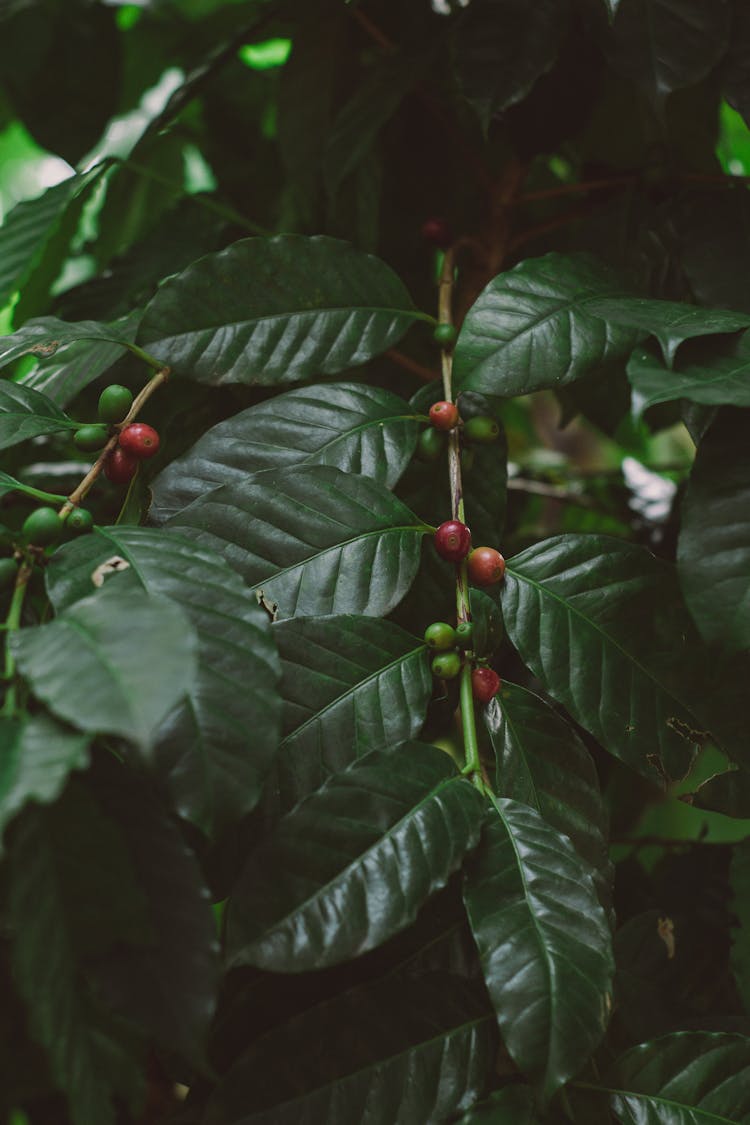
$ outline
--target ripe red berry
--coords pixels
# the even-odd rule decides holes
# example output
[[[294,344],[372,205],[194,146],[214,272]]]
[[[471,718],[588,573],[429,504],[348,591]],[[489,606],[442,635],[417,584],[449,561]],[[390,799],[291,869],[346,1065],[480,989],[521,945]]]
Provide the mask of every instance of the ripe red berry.
[[[104,473],[108,480],[116,484],[126,484],[131,480],[138,468],[138,459],[120,447],[116,447],[107,458],[104,468]]]
[[[442,523],[436,530],[434,536],[435,548],[440,557],[452,562],[459,562],[466,557],[471,547],[471,534],[469,528],[458,520],[450,520]]]
[[[478,547],[470,552],[467,562],[468,576],[470,581],[477,586],[489,586],[502,581],[505,571],[505,561],[502,555],[495,549],[488,547]]]
[[[453,238],[449,225],[445,219],[438,217],[430,217],[422,224],[421,231],[423,239],[441,249],[446,249],[451,245]]]
[[[473,698],[483,704],[488,704],[501,688],[501,679],[493,669],[486,667],[473,668],[471,676]]]
[[[429,414],[430,422],[435,429],[442,431],[446,431],[450,430],[456,426],[459,420],[459,412],[457,406],[451,402],[442,400],[435,403],[430,407]]]
[[[147,424],[141,423],[133,423],[125,428],[121,433],[118,440],[120,448],[138,460],[150,458],[158,452],[160,441],[157,431]]]

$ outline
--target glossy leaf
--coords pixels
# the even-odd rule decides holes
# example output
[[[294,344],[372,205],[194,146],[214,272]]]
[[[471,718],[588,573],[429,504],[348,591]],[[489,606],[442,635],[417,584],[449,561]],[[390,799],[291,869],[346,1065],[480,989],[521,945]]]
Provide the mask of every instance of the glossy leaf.
[[[354,476],[325,465],[267,472],[238,484],[225,485],[195,502],[168,522],[167,528],[220,552],[253,589],[262,589],[266,601],[277,604],[279,618],[336,613],[363,613],[373,616],[383,616],[399,602],[411,585],[418,567],[421,538],[430,530],[382,486],[364,477]]]
[[[399,278],[383,263],[333,238],[286,235],[270,239],[244,239],[215,255],[206,256],[163,284],[147,306],[138,341],[184,376],[215,385],[238,382],[265,385],[295,382],[322,374],[332,374],[363,363],[395,343],[415,320],[428,318],[416,311]]]
[[[195,670],[196,634],[183,612],[167,598],[138,596],[131,590],[120,593],[114,586],[65,609],[49,624],[19,630],[9,641],[18,668],[37,696],[58,716],[84,732],[116,734],[134,743],[144,752],[152,750],[159,725],[191,686]]]
[[[445,1121],[471,1105],[487,1084],[494,1061],[493,1021],[476,986],[449,974],[433,973],[414,978],[395,977],[378,981],[370,987],[351,990],[257,1039],[225,1076],[208,1103],[205,1125],[317,1125],[324,1121],[370,1122],[374,1125],[390,1125],[394,1122]]]
[[[538,1115],[534,1093],[530,1087],[518,1084],[514,1084],[494,1093],[484,1101],[479,1102],[461,1118],[457,1125],[541,1125],[542,1119]]]
[[[0,449],[5,449],[30,440],[38,436],[74,429],[77,425],[64,414],[54,402],[38,392],[9,381],[0,381]]]
[[[701,709],[700,693],[693,686],[700,645],[681,602],[672,566],[656,559],[646,550],[602,535],[568,535],[549,538],[509,560],[500,595],[508,636],[548,692],[611,753],[656,782],[684,776],[706,734],[703,722],[693,714]]]
[[[317,970],[357,956],[376,947],[414,921],[421,905],[444,885],[479,838],[485,802],[475,787],[460,777],[451,758],[443,750],[414,743],[401,746],[396,754],[373,751],[334,777],[282,819],[273,832],[251,855],[230,898],[227,937],[231,965],[249,964],[276,972]]]
[[[289,807],[370,750],[390,750],[419,733],[432,689],[432,676],[424,644],[393,623],[356,615],[338,615],[329,617],[297,618],[277,623],[272,630],[282,662],[281,696],[283,701],[282,738],[277,759],[274,789],[283,810]]]
[[[64,546],[54,556],[47,570],[48,591],[57,609],[73,605],[92,590],[92,575],[107,561],[118,557],[130,564],[127,573],[113,576],[106,583],[132,579],[136,590],[171,599],[186,613],[196,631],[198,642],[198,668],[187,699],[180,703],[156,732],[156,764],[178,812],[208,833],[240,818],[256,804],[277,748],[281,707],[276,688],[280,669],[267,616],[241,581],[222,560],[187,541],[145,528],[120,526],[96,529],[94,533]],[[133,588],[128,581],[124,596]]]
[[[672,369],[678,348],[684,341],[697,337],[737,332],[750,326],[750,316],[741,313],[720,309],[706,309],[682,303],[640,298],[622,298],[614,300],[605,299],[591,302],[590,311],[608,322],[635,328],[655,336],[659,343],[667,366]]]
[[[750,406],[750,339],[745,335],[730,354],[722,353],[707,356],[702,360],[694,359],[672,370],[668,369],[649,347],[640,347],[635,350],[628,364],[628,376],[634,391],[633,402],[634,412],[639,414],[655,404],[681,399],[709,405],[728,404],[738,406]]]
[[[158,520],[167,518],[215,488],[244,480],[250,474],[304,464],[326,464],[350,473],[359,473],[392,488],[412,457],[420,424],[407,403],[384,389],[351,383],[340,383],[293,390],[252,407],[209,429],[185,455],[170,464],[153,482],[154,504],[150,515]]]
[[[611,1005],[614,964],[609,926],[588,870],[566,837],[544,822],[535,810],[511,800],[493,800],[480,849],[466,870],[464,895],[469,918],[504,1044],[521,1072],[532,1081],[545,1101],[585,1064],[606,1031]]]
[[[563,718],[537,695],[517,685],[504,681],[501,690],[482,712],[495,757],[495,789],[499,796],[510,798],[534,808],[550,826],[569,838],[579,855],[590,865],[600,901],[607,909],[611,902],[612,869],[607,851],[607,820],[594,763],[578,735]]]
[[[601,1086],[609,1091],[611,1107],[621,1125],[733,1125],[746,1120],[750,1109],[750,1040],[741,1035],[719,1034],[698,1031],[671,1034],[636,1047],[622,1055],[605,1076]]]
[[[746,839],[734,846],[730,870],[730,882],[732,890],[732,908],[736,923],[731,929],[732,947],[732,966],[738,989],[743,1002],[746,1014],[750,1012],[750,839]]]
[[[94,321],[84,321],[69,323],[53,317],[41,317],[29,321],[15,333],[0,338],[0,367],[26,355],[42,358],[53,356],[61,346],[81,340],[109,341],[124,346],[129,341],[121,332],[122,323],[111,326]]]
[[[683,502],[681,531],[678,546],[678,570],[686,601],[700,631],[706,640],[725,644],[732,649],[750,649],[750,591],[747,580],[750,561],[750,415],[747,411],[725,411],[720,414],[700,444]]]
[[[2,847],[2,834],[6,826],[23,808],[28,802],[50,803],[59,796],[72,770],[85,768],[88,763],[89,737],[62,725],[49,716],[41,712],[35,715],[26,715],[18,720],[0,718],[0,851]]]
[[[588,255],[554,254],[527,260],[490,282],[466,315],[455,350],[454,367],[457,388],[506,397],[569,384],[628,356],[638,338],[638,330],[602,320],[591,312],[588,305],[597,298],[627,296],[628,289],[612,270]]]

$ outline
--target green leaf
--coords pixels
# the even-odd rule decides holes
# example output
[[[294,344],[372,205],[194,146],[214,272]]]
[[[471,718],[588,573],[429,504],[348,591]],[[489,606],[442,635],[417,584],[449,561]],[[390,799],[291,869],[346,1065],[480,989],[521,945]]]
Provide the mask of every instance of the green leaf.
[[[477,856],[466,868],[464,898],[503,1041],[517,1066],[546,1100],[585,1064],[605,1033],[612,1001],[613,958],[609,926],[590,875],[567,838],[545,823],[536,811],[512,800],[494,800]]]
[[[321,374],[333,374],[363,363],[396,343],[414,321],[430,319],[416,311],[401,281],[384,263],[340,241],[324,237],[309,238],[286,234],[272,239],[254,238],[239,241],[217,254],[204,256],[173,279],[166,281],[146,307],[138,339],[182,375],[214,385],[239,382],[254,385],[274,385],[299,381]]]
[[[172,518],[166,526],[222,553],[251,587],[262,591],[267,602],[277,603],[279,618],[336,613],[364,613],[373,617],[387,614],[408,591],[418,569],[421,538],[430,530],[384,487],[364,477],[347,474],[325,465],[267,472],[238,484],[224,485]]]
[[[658,0],[628,0],[619,10],[605,42],[605,49],[612,67],[642,87],[656,100],[661,100],[672,91],[699,83],[717,64],[728,47],[732,14],[729,0]]]
[[[42,712],[32,716],[27,714],[18,720],[0,718],[0,852],[2,848],[2,834],[6,826],[28,802],[51,803],[59,796],[71,771],[85,768],[88,763],[89,736],[72,731]]]
[[[0,382],[0,449],[5,449],[30,440],[35,437],[77,428],[76,423],[66,416],[54,402],[38,392],[5,380]]]
[[[628,290],[612,270],[588,255],[564,255],[553,253],[540,258],[529,259],[491,281],[468,312],[455,348],[454,369],[457,389],[478,391],[505,397],[528,393],[547,387],[564,386],[623,359],[630,353],[640,333],[630,327],[607,323],[593,313],[588,307],[596,298],[625,296]]]
[[[419,734],[432,688],[432,677],[424,644],[391,622],[363,616],[338,615],[331,617],[305,617],[277,623],[272,630],[282,662],[283,735],[277,760],[274,788],[282,809],[287,809],[369,750],[388,750]]]
[[[123,321],[117,322],[112,326],[93,321],[84,321],[69,323],[53,317],[41,317],[29,321],[23,327],[13,334],[0,338],[0,366],[4,366],[13,361],[26,355],[44,358],[52,356],[63,346],[79,340],[109,341],[125,347],[131,341],[122,333]]]
[[[678,571],[686,601],[700,632],[707,641],[722,643],[733,649],[750,648],[750,592],[747,579],[750,565],[750,415],[747,411],[723,411],[700,443],[683,503],[681,532],[678,543]]]
[[[600,901],[606,909],[611,905],[613,870],[608,858],[607,837],[607,820],[594,763],[578,735],[563,718],[538,696],[504,679],[501,691],[483,710],[483,716],[495,757],[495,789],[498,794],[534,808],[550,826],[569,838],[579,855],[590,865]]]
[[[136,744],[143,753],[152,750],[159,725],[192,684],[195,668],[196,634],[183,612],[166,598],[150,597],[132,589],[122,592],[112,586],[99,594],[85,599],[62,611],[52,623],[20,630],[8,639],[18,667],[35,693],[55,714],[84,732],[116,734]]]
[[[750,1040],[741,1035],[719,1034],[698,1031],[671,1034],[636,1047],[622,1055],[605,1076],[601,1086],[610,1093],[612,1110],[622,1125],[733,1125],[746,1120],[750,1109]]]
[[[750,838],[734,845],[730,869],[730,883],[732,890],[732,911],[735,917],[736,923],[731,929],[732,947],[732,966],[738,989],[743,1002],[746,1014],[750,1013]]]
[[[98,1002],[86,969],[93,961],[122,942],[144,943],[149,940],[143,917],[144,900],[136,884],[124,844],[114,825],[81,786],[70,786],[56,805],[26,809],[12,836],[8,914],[14,937],[12,955],[15,982],[26,1004],[32,1037],[46,1049],[54,1081],[67,1094],[72,1125],[114,1125],[117,1116],[111,1099],[115,1092],[132,1104],[143,1094],[143,1068],[133,1036]]]
[[[154,504],[150,518],[165,519],[186,507],[193,501],[221,485],[243,481],[250,474],[304,464],[326,464],[350,473],[359,473],[392,489],[414,453],[419,424],[407,403],[384,389],[351,383],[340,383],[293,390],[252,407],[209,429],[185,455],[170,464],[153,482]]]
[[[470,782],[461,778],[447,752],[414,743],[402,746],[396,753],[373,751],[327,781],[324,786],[292,810],[250,856],[231,895],[228,917],[227,948],[231,966],[248,964],[276,972],[301,972],[321,969],[358,956],[378,946],[413,922],[425,901],[443,886],[478,840],[484,811],[483,798]]]
[[[738,406],[750,406],[750,338],[745,334],[730,352],[709,353],[702,360],[693,355],[690,360],[675,370],[668,369],[655,354],[654,348],[640,347],[635,350],[627,366],[628,377],[634,390],[633,403],[634,412],[640,415],[648,408],[658,403],[682,399],[709,405],[727,404]]]
[[[679,596],[673,567],[653,557],[643,548],[598,535],[555,536],[529,548],[508,562],[500,597],[508,636],[549,694],[557,701],[610,752],[644,775],[660,783],[685,776],[706,732],[699,718],[701,704],[696,671],[701,647]]]
[[[566,31],[569,14],[566,6],[555,0],[542,0],[530,5],[524,0],[475,0],[465,18],[458,26],[454,38],[454,63],[460,86],[477,113],[484,132],[488,130],[492,118],[523,99],[541,75],[551,69]]]
[[[198,638],[198,667],[187,698],[180,703],[156,732],[156,764],[178,812],[209,834],[251,810],[258,800],[278,744],[281,704],[276,688],[280,674],[279,663],[266,614],[242,582],[221,559],[180,538],[150,529],[119,526],[97,529],[58,550],[47,568],[47,585],[53,603],[59,609],[86,597],[92,587],[92,575],[108,561],[119,557],[129,564],[127,574],[146,594],[168,597],[189,617]],[[106,581],[121,583],[127,575],[121,574]]]
[[[369,987],[351,990],[257,1039],[225,1076],[208,1103],[205,1125],[304,1125],[326,1122],[371,1122],[375,1125],[397,1122],[445,1121],[471,1105],[485,1088],[494,1064],[494,1031],[484,996],[470,983],[448,974],[433,973],[414,978],[398,976],[381,980]]]
[[[460,1120],[456,1125],[541,1125],[542,1119],[538,1116],[535,1097],[532,1089],[526,1086],[514,1084],[494,1093],[485,1101],[477,1103]]]
[[[5,495],[10,492],[17,491],[37,499],[44,500],[48,500],[52,503],[64,503],[65,497],[60,494],[47,493],[17,480],[4,472],[0,471],[0,497]]]
[[[672,369],[678,348],[685,340],[704,336],[737,332],[750,326],[750,316],[741,313],[720,309],[707,309],[676,302],[639,298],[625,298],[616,300],[604,299],[591,302],[589,310],[609,323],[635,328],[655,336],[661,347],[666,365]]]

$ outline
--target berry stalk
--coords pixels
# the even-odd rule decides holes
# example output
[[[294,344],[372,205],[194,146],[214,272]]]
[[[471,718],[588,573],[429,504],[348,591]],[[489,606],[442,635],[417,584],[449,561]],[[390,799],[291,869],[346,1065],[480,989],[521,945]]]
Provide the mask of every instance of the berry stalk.
[[[11,634],[19,629],[24,601],[33,568],[30,562],[24,559],[19,567],[7,616],[3,627],[4,633],[5,653],[3,675],[3,680],[6,686],[6,692],[0,713],[2,717],[10,718],[15,714],[16,706],[16,687],[13,681],[15,674],[15,663],[11,652],[9,643]]]

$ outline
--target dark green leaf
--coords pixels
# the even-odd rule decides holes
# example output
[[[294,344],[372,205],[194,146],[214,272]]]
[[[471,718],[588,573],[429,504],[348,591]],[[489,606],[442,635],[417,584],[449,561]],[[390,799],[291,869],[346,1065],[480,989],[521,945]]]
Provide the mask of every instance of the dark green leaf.
[[[485,133],[492,118],[524,98],[540,76],[552,67],[565,32],[568,18],[567,6],[559,0],[545,0],[532,4],[522,0],[475,0],[466,17],[459,25],[454,39],[455,65],[458,78],[464,94],[476,111]]]
[[[511,1085],[493,1094],[485,1101],[479,1102],[460,1119],[457,1125],[541,1125],[541,1119],[537,1113],[535,1096],[531,1088],[523,1085]]]
[[[217,254],[206,256],[163,285],[146,308],[138,339],[182,375],[215,385],[237,382],[266,385],[295,382],[320,374],[332,374],[363,363],[395,343],[415,320],[428,318],[416,311],[399,278],[382,262],[331,238],[285,235],[270,239],[244,239]]]
[[[748,49],[750,42],[750,10],[741,2],[734,5],[734,17],[730,47],[724,70],[723,79],[725,96],[730,105],[741,114],[746,124],[750,121],[750,56]]]
[[[13,334],[0,338],[0,367],[26,355],[44,358],[54,355],[61,346],[80,340],[108,341],[126,346],[130,339],[122,334],[122,321],[110,326],[94,321],[84,321],[69,323],[53,317],[42,317],[30,321]]]
[[[450,1120],[452,1115],[469,1107],[484,1090],[494,1063],[493,1020],[475,986],[449,974],[433,973],[415,979],[396,977],[342,995],[258,1039],[226,1075],[209,1102],[204,1125],[318,1125],[322,1122],[366,1122],[370,1125]]]
[[[732,909],[737,923],[732,928],[732,965],[739,992],[742,998],[746,1014],[750,1013],[750,838],[734,846],[730,870],[730,879],[733,895]]]
[[[303,464],[327,464],[349,473],[359,473],[393,488],[413,454],[419,424],[407,403],[384,389],[349,383],[295,389],[256,405],[211,428],[184,456],[171,463],[153,483],[154,505],[151,518],[165,519],[186,507],[194,500],[221,485],[241,482],[251,473]]]
[[[491,281],[468,312],[455,349],[454,368],[457,388],[508,397],[544,388],[564,386],[629,355],[640,334],[633,328],[607,323],[590,311],[589,304],[602,297],[618,298],[627,294],[629,288],[605,265],[586,255],[548,254],[541,258],[527,260]]]
[[[65,727],[43,712],[32,716],[27,715],[18,720],[0,719],[0,851],[2,847],[2,834],[6,826],[29,801],[47,803],[57,800],[71,771],[85,768],[88,762],[89,737]]]
[[[476,859],[466,868],[465,901],[503,1041],[516,1064],[546,1100],[585,1064],[606,1031],[612,1000],[611,990],[614,966],[609,925],[596,895],[593,879],[567,838],[545,823],[536,811],[511,800],[494,800]]]
[[[656,355],[653,348],[637,347],[628,363],[627,372],[634,391],[633,400],[634,411],[639,414],[655,404],[681,399],[709,405],[724,404],[750,407],[750,338],[745,334],[730,351],[707,356],[701,361],[694,358],[676,370],[669,370]]]
[[[0,450],[28,441],[37,436],[74,429],[77,425],[61,411],[57,405],[45,396],[32,389],[5,380],[0,382]]]
[[[693,802],[697,807],[719,812],[727,816],[742,819],[750,819],[750,772],[740,769],[736,769],[723,773],[717,774],[699,787],[693,797]]]
[[[11,491],[18,491],[26,495],[42,500],[50,499],[50,502],[63,502],[65,497],[59,494],[46,493],[42,490],[37,489],[32,486],[22,483],[4,472],[0,471],[0,498]]]
[[[750,1040],[740,1035],[716,1034],[698,1031],[672,1034],[635,1047],[619,1058],[600,1086],[611,1094],[611,1107],[621,1125],[736,1125],[747,1120],[750,1109]]]
[[[198,669],[187,699],[178,705],[157,732],[156,763],[179,813],[209,833],[239,818],[256,804],[277,748],[281,706],[277,691],[279,665],[267,617],[241,581],[221,559],[179,538],[141,527],[103,527],[57,551],[46,573],[50,596],[58,608],[72,605],[91,591],[91,575],[111,558],[123,558],[129,563],[128,573],[146,593],[169,597],[186,613],[198,635]]]
[[[272,631],[282,660],[283,736],[278,756],[274,789],[283,810],[291,806],[369,750],[390,750],[406,739],[414,738],[421,728],[432,687],[432,677],[424,644],[391,622],[361,616],[339,615],[331,617],[298,618],[277,624]]]
[[[510,798],[536,809],[547,823],[570,839],[577,852],[591,867],[599,898],[606,909],[611,903],[612,870],[607,851],[607,821],[594,764],[582,741],[564,719],[538,696],[517,685],[504,681],[500,693],[484,708],[483,715],[495,756],[495,789],[500,796]]]
[[[589,308],[592,313],[608,322],[639,329],[655,336],[661,347],[666,365],[671,369],[680,343],[692,338],[725,333],[734,333],[750,326],[750,317],[744,314],[722,309],[706,309],[676,302],[637,298],[621,298],[615,300],[605,299],[592,301]]]
[[[414,921],[423,903],[444,885],[479,838],[484,809],[483,798],[470,782],[461,778],[447,752],[413,742],[392,753],[373,751],[333,777],[280,821],[275,830],[250,857],[231,896],[228,916],[227,947],[231,965],[250,964],[279,973],[317,970],[357,956],[376,947]]]
[[[568,535],[549,538],[509,561],[501,593],[506,630],[521,656],[552,696],[609,751],[652,780],[684,777],[707,731],[692,712],[700,713],[701,702],[695,679],[700,646],[681,601],[672,566],[656,559],[643,548],[598,535]]]
[[[746,411],[723,411],[713,424],[699,446],[682,508],[682,526],[678,546],[678,569],[687,604],[705,640],[724,643],[733,649],[750,648],[750,588],[748,581],[750,558],[750,414]]]
[[[277,603],[279,618],[334,613],[365,613],[372,616],[384,615],[397,605],[412,583],[418,567],[421,538],[429,529],[383,487],[370,480],[323,465],[263,473],[242,483],[222,486],[171,519],[166,526],[221,552],[251,587],[262,590],[267,602]]]
[[[132,589],[121,592],[114,586],[65,609],[50,624],[22,629],[10,638],[10,646],[19,669],[36,695],[57,715],[84,732],[116,734],[136,744],[144,752],[152,750],[160,724],[192,685],[195,669],[196,634],[184,613],[167,598],[151,597]]]

